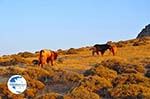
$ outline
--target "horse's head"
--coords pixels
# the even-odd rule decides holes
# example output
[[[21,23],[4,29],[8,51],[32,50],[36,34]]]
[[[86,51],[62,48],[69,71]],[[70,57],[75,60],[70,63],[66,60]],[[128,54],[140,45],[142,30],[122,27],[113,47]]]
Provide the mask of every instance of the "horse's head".
[[[88,50],[96,51],[96,47],[92,47]]]
[[[110,50],[113,54],[114,56],[116,54],[117,50],[117,46],[115,45],[110,45]]]
[[[55,61],[57,59],[58,55],[58,53],[53,51],[54,59]]]

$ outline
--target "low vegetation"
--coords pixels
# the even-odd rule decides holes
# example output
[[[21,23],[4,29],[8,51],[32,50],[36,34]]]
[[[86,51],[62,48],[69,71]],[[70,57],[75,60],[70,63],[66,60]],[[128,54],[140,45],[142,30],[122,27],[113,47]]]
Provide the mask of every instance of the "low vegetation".
[[[67,50],[60,49],[57,51],[59,56],[55,62],[53,67],[48,64],[41,68],[37,65],[38,63],[38,57],[39,52],[37,51],[36,53],[24,52],[12,55],[5,55],[0,58],[0,98],[5,99],[22,99],[27,98],[32,99],[30,98],[41,99],[102,99],[125,99],[129,98],[136,99],[149,99],[150,95],[150,54],[149,50],[150,46],[150,38],[145,37],[145,38],[134,39],[126,41],[110,42],[118,46],[118,51],[114,57],[107,50],[103,57],[101,56],[92,56],[92,55],[89,49],[91,47],[85,47],[74,49],[76,48],[71,48]],[[25,92],[19,95],[15,95],[10,92],[7,87],[7,81],[10,76],[17,74],[22,75],[27,81],[28,87]]]

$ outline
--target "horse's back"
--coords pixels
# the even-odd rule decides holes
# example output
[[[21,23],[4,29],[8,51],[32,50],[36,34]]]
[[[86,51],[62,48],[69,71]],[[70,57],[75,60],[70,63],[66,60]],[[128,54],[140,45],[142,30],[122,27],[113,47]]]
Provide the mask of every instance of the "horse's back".
[[[102,50],[106,50],[110,48],[110,45],[106,44],[95,44],[94,46],[96,49],[101,51]]]

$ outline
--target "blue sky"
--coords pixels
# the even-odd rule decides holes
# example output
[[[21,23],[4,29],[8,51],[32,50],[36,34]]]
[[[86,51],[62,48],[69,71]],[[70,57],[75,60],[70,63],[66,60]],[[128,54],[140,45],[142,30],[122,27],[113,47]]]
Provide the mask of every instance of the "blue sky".
[[[65,49],[73,47],[75,48],[79,47],[92,45],[96,43],[104,43],[110,40],[115,41],[131,39],[136,37],[137,35],[145,25],[149,24],[150,20],[150,8],[149,3],[150,5],[150,0],[0,0],[0,55],[16,53],[22,51],[35,51],[40,50],[44,48],[55,50],[60,49],[60,48]]]

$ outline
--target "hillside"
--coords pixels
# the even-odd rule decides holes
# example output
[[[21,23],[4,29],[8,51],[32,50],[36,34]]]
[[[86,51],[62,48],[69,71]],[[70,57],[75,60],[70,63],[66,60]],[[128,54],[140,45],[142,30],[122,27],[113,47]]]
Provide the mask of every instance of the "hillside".
[[[150,24],[146,25],[148,26],[145,26],[144,30],[143,28],[142,31],[138,34],[137,38],[145,37],[150,36]]]
[[[13,55],[5,55],[2,57],[0,57],[0,98],[5,99],[9,98],[18,99],[28,98],[45,99],[96,99],[107,98],[111,99],[122,98],[127,98],[148,99],[150,96],[150,50],[149,52],[150,46],[150,37],[146,37],[142,38],[134,39],[125,41],[113,42],[111,43],[117,44],[118,50],[114,57],[108,50],[103,56],[92,56],[92,54],[88,47],[84,47],[76,49],[72,48],[68,50],[61,50],[61,49],[57,51],[59,55],[57,60],[54,64],[54,66],[47,65],[43,68],[41,68],[37,65],[33,65],[32,61],[37,59],[39,52],[34,53],[26,52],[20,53]],[[28,84],[28,88],[23,94],[19,95],[15,95],[8,91],[6,84],[9,77],[14,74],[18,74],[22,75],[26,79]]]

